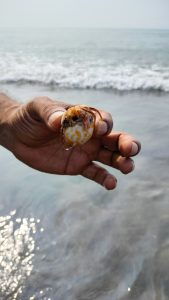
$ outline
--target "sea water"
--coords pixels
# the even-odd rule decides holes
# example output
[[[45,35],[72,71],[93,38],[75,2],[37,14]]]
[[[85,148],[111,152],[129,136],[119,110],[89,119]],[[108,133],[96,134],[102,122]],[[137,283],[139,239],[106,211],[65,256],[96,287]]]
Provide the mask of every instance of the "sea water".
[[[154,90],[169,91],[169,68],[168,64],[169,58],[169,30],[113,30],[109,29],[91,30],[84,29],[78,30],[72,29],[24,30],[17,30],[19,31],[0,30],[0,83],[39,83],[43,85],[67,88],[88,89],[92,88],[97,89],[126,90]]]

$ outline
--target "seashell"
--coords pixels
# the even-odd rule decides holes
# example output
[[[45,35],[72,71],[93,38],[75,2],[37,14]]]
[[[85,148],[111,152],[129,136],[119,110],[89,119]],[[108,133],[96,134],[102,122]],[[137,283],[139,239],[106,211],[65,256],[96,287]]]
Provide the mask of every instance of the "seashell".
[[[61,128],[63,140],[64,145],[66,149],[69,149],[73,147],[78,145],[82,145],[89,141],[93,135],[95,127],[96,116],[94,112],[94,111],[98,113],[100,117],[101,118],[102,118],[100,112],[94,108],[81,105],[77,105],[68,109],[63,115],[61,121]]]

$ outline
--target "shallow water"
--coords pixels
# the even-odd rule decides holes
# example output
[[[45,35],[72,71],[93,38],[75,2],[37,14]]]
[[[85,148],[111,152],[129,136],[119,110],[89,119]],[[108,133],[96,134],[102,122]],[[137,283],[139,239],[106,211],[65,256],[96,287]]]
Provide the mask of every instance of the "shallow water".
[[[1,188],[0,199],[0,232],[1,236],[0,255],[0,266],[1,270],[0,281],[1,288],[0,299],[24,299],[85,300],[89,299],[106,300],[125,300],[129,299],[146,300],[158,300],[169,299],[169,236],[168,232],[169,224],[169,174],[168,170],[169,160],[169,130],[168,115],[169,107],[168,94],[162,93],[114,93],[110,91],[105,91],[48,89],[37,86],[27,86],[4,85],[3,89],[9,94],[19,100],[26,101],[36,95],[45,95],[72,103],[84,103],[99,107],[111,112],[113,116],[115,130],[124,130],[138,137],[142,143],[142,152],[135,160],[136,168],[132,174],[125,176],[113,170],[118,180],[118,186],[116,190],[110,192],[106,191],[101,187],[81,177],[66,177],[43,174],[29,168],[18,161],[7,151],[1,148],[0,155],[0,184]]]
[[[40,83],[47,86],[55,86],[65,88],[90,89],[105,89],[126,91],[139,90],[164,91],[169,92],[169,30],[130,30],[96,29],[23,29],[0,29],[0,83],[31,83],[33,84]]]

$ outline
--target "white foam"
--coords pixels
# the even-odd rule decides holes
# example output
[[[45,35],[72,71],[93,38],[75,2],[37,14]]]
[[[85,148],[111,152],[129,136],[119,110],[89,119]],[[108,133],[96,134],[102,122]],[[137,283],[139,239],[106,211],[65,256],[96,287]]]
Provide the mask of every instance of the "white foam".
[[[111,66],[99,60],[90,62],[85,61],[83,62],[75,62],[70,60],[69,63],[53,62],[46,62],[35,56],[25,57],[19,57],[8,54],[4,56],[0,56],[0,82],[11,83],[38,83],[46,85],[55,85],[62,88],[95,89],[116,89],[121,91],[140,90],[159,90],[169,92],[169,66],[151,65],[140,65],[128,64]]]

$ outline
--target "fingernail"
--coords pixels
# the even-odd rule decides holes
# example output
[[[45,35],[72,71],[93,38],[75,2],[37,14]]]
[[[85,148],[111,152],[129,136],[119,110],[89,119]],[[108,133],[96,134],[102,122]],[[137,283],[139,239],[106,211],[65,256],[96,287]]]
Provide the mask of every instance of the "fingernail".
[[[54,123],[59,117],[63,115],[64,111],[57,111],[53,113],[52,113],[49,118],[48,121],[48,122],[50,125]]]
[[[107,123],[103,121],[99,121],[97,127],[97,133],[98,135],[102,135],[106,134],[108,130]]]
[[[132,147],[130,155],[133,156],[137,154],[139,149],[137,144],[134,142],[132,143]]]

